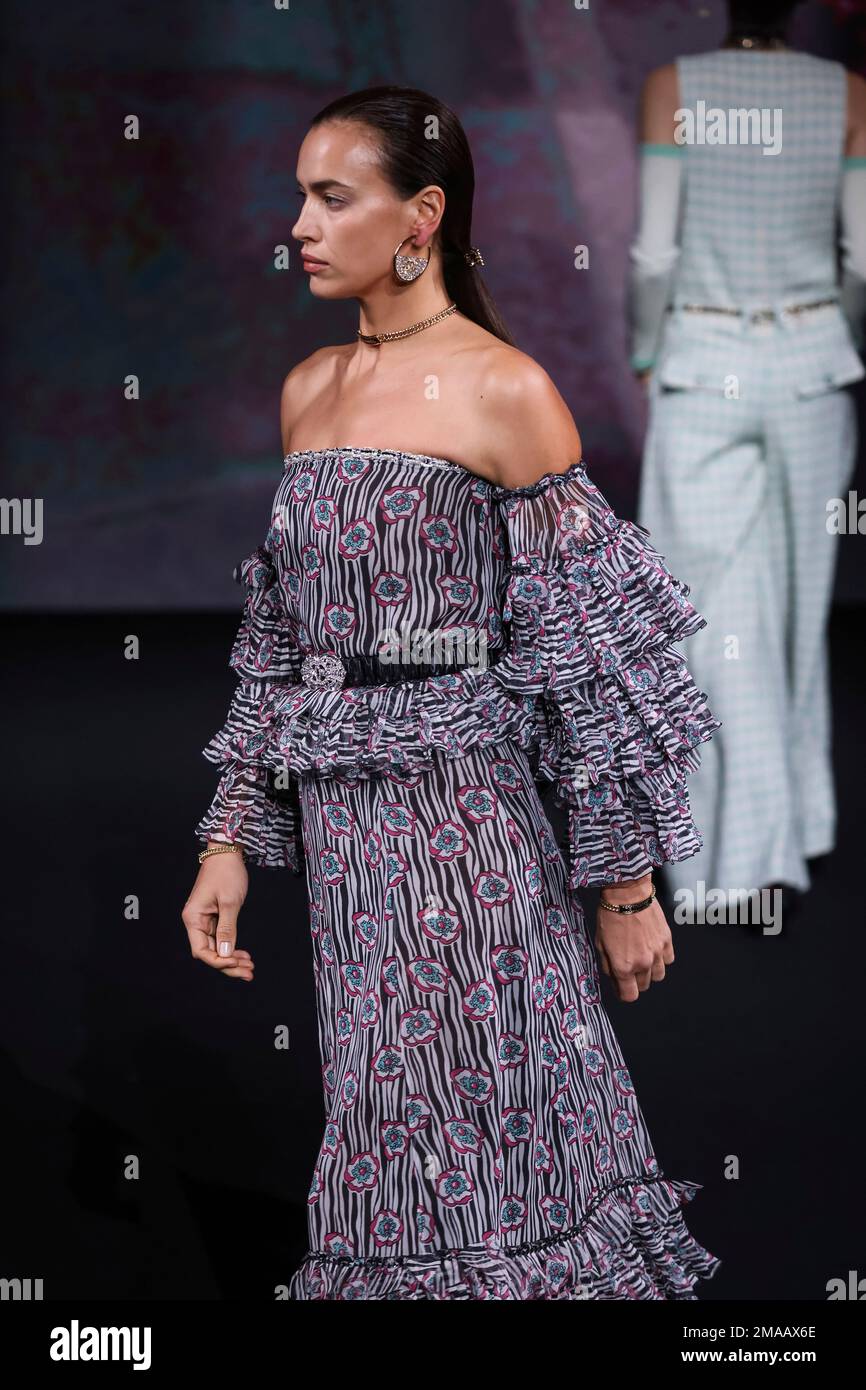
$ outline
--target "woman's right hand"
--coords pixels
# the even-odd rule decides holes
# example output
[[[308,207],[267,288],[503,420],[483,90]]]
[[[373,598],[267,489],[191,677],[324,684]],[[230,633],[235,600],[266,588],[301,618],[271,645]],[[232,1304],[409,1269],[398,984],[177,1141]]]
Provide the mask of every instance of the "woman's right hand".
[[[220,970],[225,976],[252,981],[254,972],[254,964],[249,952],[236,948],[238,914],[248,892],[248,873],[242,854],[237,852],[225,852],[208,856],[203,860],[195,883],[181,914],[188,936],[192,957]]]

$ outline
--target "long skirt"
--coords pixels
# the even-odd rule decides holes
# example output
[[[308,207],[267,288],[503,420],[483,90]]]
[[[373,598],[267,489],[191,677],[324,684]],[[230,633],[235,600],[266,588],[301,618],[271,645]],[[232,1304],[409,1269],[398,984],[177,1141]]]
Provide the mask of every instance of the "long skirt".
[[[309,1250],[289,1284],[292,1299],[689,1299],[697,1279],[711,1277],[721,1263],[688,1233],[681,1210],[701,1185],[662,1176],[624,1059],[602,1002],[596,956],[577,895],[568,889],[565,863],[536,789],[526,753],[506,742],[455,758],[441,757],[421,776],[360,779],[303,777],[299,787],[309,897],[326,1122],[308,1196]]]

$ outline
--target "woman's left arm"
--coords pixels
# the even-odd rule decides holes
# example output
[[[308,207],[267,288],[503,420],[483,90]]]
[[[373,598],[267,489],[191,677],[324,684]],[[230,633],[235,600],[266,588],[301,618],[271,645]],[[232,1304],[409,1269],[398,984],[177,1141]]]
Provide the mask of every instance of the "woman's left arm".
[[[510,643],[507,654],[489,674],[518,698],[535,702],[541,714],[538,774],[554,786],[555,803],[568,809],[569,886],[618,884],[639,897],[638,885],[661,863],[690,858],[704,843],[691,814],[686,777],[700,765],[700,747],[719,726],[675,644],[706,626],[706,620],[688,600],[689,586],[671,573],[645,528],[616,515],[570,442],[579,437],[568,407],[538,364],[524,358],[525,366],[516,361],[508,391],[484,395],[500,454],[492,469],[502,481],[491,490],[505,536],[508,580],[502,620],[509,625]]]

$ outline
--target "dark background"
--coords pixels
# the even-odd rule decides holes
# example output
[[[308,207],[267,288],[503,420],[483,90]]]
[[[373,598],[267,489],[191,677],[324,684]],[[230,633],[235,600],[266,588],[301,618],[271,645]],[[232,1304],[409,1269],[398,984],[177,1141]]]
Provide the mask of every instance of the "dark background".
[[[274,272],[273,245],[292,240],[295,156],[310,116],[337,93],[387,80],[423,87],[452,104],[466,126],[477,167],[474,243],[485,253],[485,276],[520,346],[547,367],[575,414],[591,472],[619,512],[633,517],[645,407],[627,366],[623,295],[636,182],[635,115],[641,79],[658,62],[718,44],[725,28],[721,4],[596,2],[587,13],[553,1],[294,2],[286,13],[254,0],[165,4],[99,0],[45,7],[6,5],[4,84],[3,495],[43,497],[46,535],[40,547],[0,536],[0,599],[4,612],[4,966],[0,978],[4,1116],[0,1277],[43,1278],[45,1298],[266,1299],[290,1279],[306,1248],[306,1194],[324,1120],[304,882],[285,872],[253,868],[238,940],[257,961],[254,984],[227,980],[191,961],[180,913],[196,873],[194,828],[212,795],[216,771],[199,753],[223,720],[235,678],[226,663],[240,613],[231,567],[260,540],[280,473],[279,388],[288,368],[325,342],[348,340],[357,325],[357,306],[314,303],[299,264]],[[840,841],[814,888],[779,938],[736,927],[674,927],[677,964],[633,1006],[605,997],[665,1174],[704,1183],[685,1221],[723,1265],[700,1299],[826,1299],[826,1281],[865,1267],[862,1185],[862,706],[859,683],[864,578],[855,536],[841,542],[832,650]],[[866,72],[864,6],[812,2],[799,13],[791,42]],[[591,246],[591,271],[570,279],[576,242]],[[126,374],[141,377],[141,401],[123,401]],[[141,116],[141,140],[121,138],[128,113]],[[122,659],[127,635],[141,638],[141,659]],[[291,1029],[288,1052],[273,1049],[277,1026]],[[139,920],[125,918],[128,894],[140,898]],[[138,1181],[123,1177],[130,1154],[141,1162]]]

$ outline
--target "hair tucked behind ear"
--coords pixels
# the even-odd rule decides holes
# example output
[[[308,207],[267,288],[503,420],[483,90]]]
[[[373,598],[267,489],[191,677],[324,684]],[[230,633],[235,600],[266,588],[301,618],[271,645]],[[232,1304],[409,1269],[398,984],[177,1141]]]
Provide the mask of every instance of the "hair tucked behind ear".
[[[451,108],[424,91],[403,86],[379,86],[348,94],[328,104],[312,118],[311,127],[331,121],[357,121],[371,128],[378,135],[383,175],[400,198],[408,199],[430,183],[441,187],[447,200],[438,232],[446,290],[460,312],[508,344],[515,345],[477,266],[470,266],[464,257],[470,248],[475,176],[470,148],[461,123]]]

